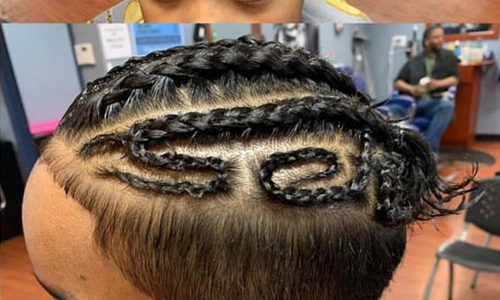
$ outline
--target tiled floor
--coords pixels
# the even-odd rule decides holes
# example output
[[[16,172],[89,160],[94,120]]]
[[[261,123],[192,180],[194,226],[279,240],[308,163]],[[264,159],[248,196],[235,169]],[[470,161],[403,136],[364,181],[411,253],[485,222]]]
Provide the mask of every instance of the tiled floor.
[[[408,243],[406,256],[391,285],[384,295],[383,300],[414,300],[421,299],[425,284],[428,278],[434,259],[434,254],[439,245],[446,241],[457,237],[462,230],[463,222],[463,216],[454,216],[441,219],[437,221],[437,229],[429,223],[413,226]],[[40,288],[31,274],[31,269],[22,237],[18,237],[1,244],[1,298],[7,300],[50,300],[51,298]],[[454,296],[453,300],[492,300],[497,299],[500,292],[500,274],[481,274],[479,280],[477,288],[473,291],[469,287],[473,272],[456,266]],[[478,143],[472,148],[489,153],[496,158],[496,164],[489,167],[480,167],[479,178],[489,177],[500,171],[500,143]],[[446,300],[448,273],[447,264],[442,263],[437,276],[431,298],[433,300]],[[472,230],[470,239],[478,243],[482,243],[484,236],[477,230]],[[456,171],[464,171],[464,165],[444,170],[443,175]],[[491,246],[500,250],[500,238],[494,238]]]
[[[390,286],[382,300],[414,300],[421,299],[434,261],[434,255],[438,247],[445,242],[458,237],[463,228],[463,215],[457,215],[436,220],[437,229],[430,223],[413,226],[407,246],[407,250],[404,260]],[[469,288],[474,272],[456,265],[455,272],[454,295],[453,300],[492,300],[497,299],[500,292],[500,274],[481,274],[475,291]],[[500,143],[477,143],[472,149],[486,152],[495,157],[496,162],[493,166],[480,168],[478,178],[494,176],[496,172],[500,172]],[[430,300],[447,300],[448,264],[443,261],[440,265]],[[482,245],[485,236],[477,228],[472,228],[469,240]],[[443,170],[443,175],[450,174],[455,171],[466,171],[466,166],[458,166]],[[500,249],[500,238],[493,238],[491,248]]]

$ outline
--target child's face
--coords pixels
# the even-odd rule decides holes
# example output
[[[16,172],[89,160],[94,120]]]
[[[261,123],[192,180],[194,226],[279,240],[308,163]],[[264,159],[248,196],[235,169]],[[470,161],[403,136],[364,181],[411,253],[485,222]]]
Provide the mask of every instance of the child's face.
[[[271,22],[300,22],[301,11],[304,0],[140,0],[141,7],[144,18],[146,22],[171,22],[186,23],[190,22],[207,23],[230,22],[270,23]]]

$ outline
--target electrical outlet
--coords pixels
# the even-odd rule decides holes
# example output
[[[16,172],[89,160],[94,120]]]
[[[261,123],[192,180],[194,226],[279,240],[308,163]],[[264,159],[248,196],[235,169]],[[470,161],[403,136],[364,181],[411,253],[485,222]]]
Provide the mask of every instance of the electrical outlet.
[[[404,35],[397,35],[392,37],[392,44],[396,47],[406,47],[407,45],[407,37]]]
[[[81,66],[86,65],[94,65],[96,64],[95,57],[92,44],[90,43],[80,43],[82,44],[78,44],[74,45],[75,57],[76,57],[77,65]]]

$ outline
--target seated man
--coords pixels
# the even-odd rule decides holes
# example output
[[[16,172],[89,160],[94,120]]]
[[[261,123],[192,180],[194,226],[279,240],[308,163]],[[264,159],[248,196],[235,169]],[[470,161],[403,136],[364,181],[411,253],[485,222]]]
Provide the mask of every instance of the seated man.
[[[439,149],[440,140],[449,124],[452,121],[454,113],[454,104],[451,100],[444,99],[442,95],[452,86],[456,86],[459,82],[458,61],[453,52],[443,49],[444,30],[438,26],[432,26],[425,30],[423,37],[424,52],[408,60],[401,70],[394,83],[394,87],[403,93],[411,95],[417,99],[417,107],[416,116],[421,116],[430,119],[431,121],[427,129],[423,134],[431,145],[433,151],[437,153]]]
[[[466,194],[465,186],[474,180],[470,177],[462,184],[448,185],[440,181],[430,149],[418,133],[398,128],[386,121],[355,88],[350,78],[336,71],[329,63],[301,50],[295,50],[278,43],[263,43],[249,37],[177,47],[131,60],[88,85],[67,111],[54,135],[44,148],[27,184],[23,213],[26,243],[36,277],[56,299],[95,300],[121,299],[272,300],[380,299],[405,251],[407,224],[459,211],[466,203],[451,207],[448,202],[454,197]]]
[[[342,0],[125,0],[97,17],[92,21],[100,23],[122,22],[129,23],[145,22],[150,23],[213,23],[228,22],[251,23],[294,23],[298,22],[317,23],[348,22],[366,22],[371,20],[364,13]]]

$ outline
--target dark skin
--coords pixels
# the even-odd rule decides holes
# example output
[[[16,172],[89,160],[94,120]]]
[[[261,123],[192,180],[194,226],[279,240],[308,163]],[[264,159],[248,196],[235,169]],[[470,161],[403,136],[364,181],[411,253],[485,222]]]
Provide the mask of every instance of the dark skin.
[[[304,0],[140,0],[141,8],[145,22],[192,23],[192,22],[207,23],[237,22],[240,23],[259,23],[300,22],[302,7]]]
[[[457,78],[452,76],[441,79],[431,79],[427,85],[425,86],[426,90],[424,90],[417,85],[412,85],[400,79],[394,82],[394,87],[399,90],[408,93],[417,98],[419,98],[425,91],[431,92],[437,89],[446,88],[459,84]],[[424,40],[425,52],[427,56],[435,55],[437,53],[443,48],[444,38],[444,32],[442,28],[436,28],[429,34],[428,38]]]

